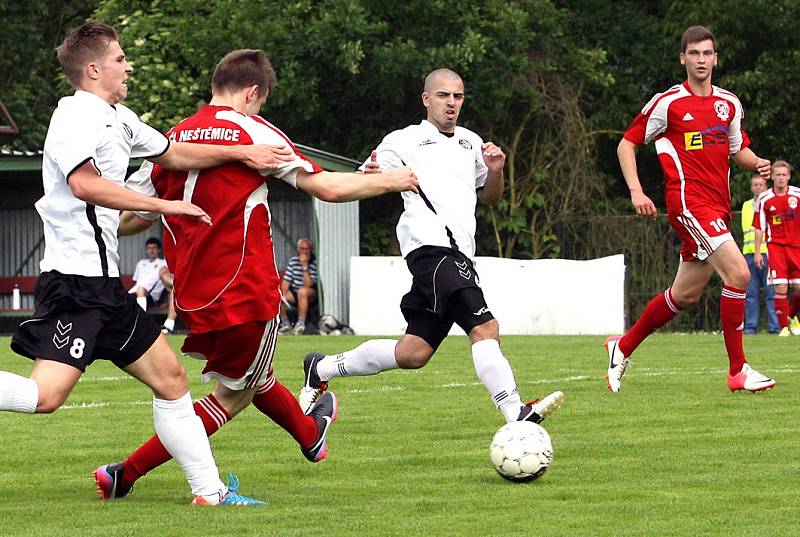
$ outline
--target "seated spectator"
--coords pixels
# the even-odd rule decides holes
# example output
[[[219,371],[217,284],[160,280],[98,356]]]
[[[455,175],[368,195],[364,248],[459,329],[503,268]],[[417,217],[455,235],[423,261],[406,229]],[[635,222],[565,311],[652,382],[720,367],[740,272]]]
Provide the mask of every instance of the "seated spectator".
[[[306,327],[305,323],[309,307],[317,302],[317,269],[311,239],[299,239],[297,246],[298,255],[291,258],[288,264],[281,284],[282,298],[280,309],[280,316],[281,322],[278,333],[283,334],[291,332],[295,334],[303,334]],[[297,309],[297,322],[292,326],[287,314],[290,309]]]
[[[159,304],[165,289],[164,285],[161,280],[160,273],[161,268],[166,266],[166,261],[161,257],[161,244],[159,240],[154,237],[149,237],[146,242],[146,248],[147,258],[139,260],[133,275],[134,284],[129,291],[130,294],[135,294],[137,302],[142,309],[146,311],[151,306]]]
[[[162,334],[169,334],[173,332],[175,328],[176,312],[174,300],[174,291],[173,282],[174,276],[170,271],[166,264],[160,269],[159,275],[163,284],[168,291],[168,309],[167,316],[161,330]]]

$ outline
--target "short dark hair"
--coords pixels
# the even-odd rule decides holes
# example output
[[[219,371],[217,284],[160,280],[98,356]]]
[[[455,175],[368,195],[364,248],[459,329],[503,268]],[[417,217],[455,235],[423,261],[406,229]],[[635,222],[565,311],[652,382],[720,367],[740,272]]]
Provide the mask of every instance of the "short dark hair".
[[[714,34],[706,27],[697,25],[688,28],[683,34],[681,38],[681,52],[685,53],[688,45],[691,43],[698,43],[707,40],[711,40],[715,53],[717,44]]]
[[[255,84],[259,86],[258,95],[263,97],[274,85],[277,79],[273,68],[266,54],[262,50],[241,49],[230,52],[222,58],[215,68],[212,78],[212,93],[217,93],[227,91],[236,91]]]
[[[161,244],[160,240],[155,237],[151,237],[146,240],[146,246],[148,246],[152,244],[155,244],[159,249],[161,248]]]
[[[80,83],[83,69],[87,63],[102,59],[112,41],[118,41],[117,31],[111,26],[95,21],[88,21],[70,32],[56,50],[58,59],[70,83],[74,86]]]

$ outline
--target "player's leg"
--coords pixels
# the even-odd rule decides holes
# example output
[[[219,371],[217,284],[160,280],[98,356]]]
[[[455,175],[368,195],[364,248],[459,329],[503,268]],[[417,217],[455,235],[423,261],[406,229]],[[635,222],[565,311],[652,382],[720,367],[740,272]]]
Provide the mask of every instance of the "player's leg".
[[[773,285],[774,293],[774,299],[776,315],[781,328],[779,336],[790,336],[789,323],[788,285],[785,283],[776,283]]]
[[[790,336],[789,326],[789,305],[787,296],[788,292],[790,261],[787,249],[780,244],[768,243],[768,283],[773,287],[774,293],[774,303],[776,315],[780,326],[780,336]]]
[[[158,435],[153,435],[122,462],[103,466],[96,473],[105,472],[106,476],[94,475],[98,483],[98,492],[103,500],[119,498],[128,494],[136,481],[151,471],[172,459],[172,455],[167,450]],[[195,412],[202,422],[207,436],[211,436],[249,404],[254,390],[238,391],[231,391],[218,383],[213,392],[195,402],[193,406]],[[98,477],[107,477],[101,483]]]
[[[538,423],[558,409],[563,401],[563,393],[556,392],[542,400],[526,404],[522,403],[511,365],[502,352],[499,341],[499,324],[490,312],[481,289],[476,284],[456,291],[450,295],[445,309],[447,318],[451,318],[467,333],[470,340],[474,368],[478,377],[489,393],[492,400],[507,422],[522,420],[527,420]]]
[[[102,281],[97,287],[98,280],[63,275],[56,273],[43,273],[38,280],[36,295],[36,309],[32,317],[18,326],[11,340],[11,348],[16,353],[36,361],[28,378],[12,373],[0,372],[0,410],[30,413],[50,413],[59,408],[67,398],[84,370],[92,362],[99,331],[102,326],[102,312],[97,308],[75,309],[74,303],[92,304],[102,300],[104,294]]]
[[[724,281],[720,303],[720,318],[726,348],[729,360],[728,387],[733,391],[743,389],[753,391],[768,389],[775,385],[775,381],[752,369],[746,361],[743,348],[742,329],[744,318],[744,289],[750,274],[745,261],[737,245],[731,240],[719,246],[707,260]]]
[[[609,390],[613,392],[619,391],[621,380],[630,362],[629,358],[640,344],[652,333],[669,322],[685,307],[698,301],[714,270],[709,266],[697,261],[703,261],[722,244],[733,240],[725,222],[726,214],[722,211],[709,211],[703,208],[691,211],[685,208],[683,211],[669,214],[670,225],[682,240],[681,249],[681,262],[672,286],[652,299],[632,328],[622,337],[614,336],[607,338],[605,344],[609,362],[606,376]]]
[[[8,411],[26,413],[51,413],[58,409],[68,397],[83,372],[74,366],[47,359],[36,359],[29,378],[7,372],[0,372],[0,411]]]
[[[447,334],[452,324],[452,320],[446,321],[431,311],[428,299],[415,282],[410,290],[401,300],[401,309],[408,324],[405,334],[400,341],[384,339],[370,340],[353,349],[334,355],[324,355],[320,353],[310,353],[304,359],[304,384],[299,397],[301,407],[307,411],[313,402],[327,389],[328,382],[335,377],[372,375],[385,371],[399,368],[414,369],[423,367],[430,359]]]
[[[219,478],[219,473],[210,448],[202,420],[197,416],[192,403],[185,370],[159,330],[159,335],[153,344],[140,358],[123,369],[150,387],[154,393],[153,406],[156,433],[163,445],[181,467],[188,480],[194,496],[203,498],[206,502],[217,503],[221,502],[228,490]]]
[[[423,367],[434,353],[434,349],[424,336],[413,333],[416,325],[409,324],[409,329],[400,341],[388,339],[368,340],[355,348],[333,355],[325,355],[321,353],[311,353],[306,356],[303,363],[305,380],[299,398],[301,408],[307,411],[316,400],[327,388],[329,381],[335,377],[375,375],[384,371],[400,368],[413,369]],[[417,323],[427,333],[433,325],[423,322]],[[440,320],[431,314],[429,321],[435,323]],[[438,339],[440,343],[444,336],[435,336],[433,340]]]

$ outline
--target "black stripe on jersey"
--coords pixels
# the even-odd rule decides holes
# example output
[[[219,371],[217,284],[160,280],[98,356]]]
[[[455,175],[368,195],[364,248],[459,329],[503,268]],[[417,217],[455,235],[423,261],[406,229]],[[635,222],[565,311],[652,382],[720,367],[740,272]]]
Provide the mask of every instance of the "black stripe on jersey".
[[[88,157],[82,161],[78,164],[70,171],[66,174],[65,178],[68,185],[69,183],[69,177],[76,171],[83,166],[86,162],[91,161],[93,167],[97,175],[102,175],[95,164],[93,157]]]
[[[420,185],[417,185],[417,189],[420,196],[426,205],[434,214],[438,214],[430,201],[424,193]],[[450,242],[451,248],[456,251],[460,251],[451,231],[447,225],[445,225],[445,230]],[[404,167],[406,164],[401,158],[401,162]]]
[[[163,137],[167,140],[167,144],[163,151],[159,153],[148,156],[141,157],[141,158],[148,159],[158,158],[166,153],[170,147],[172,142],[165,136]]]
[[[108,277],[109,275],[106,251],[106,247],[102,238],[102,231],[97,222],[97,218],[95,209],[95,205],[87,203],[86,206],[86,215],[93,229],[95,240],[97,244],[100,258],[103,277]]]

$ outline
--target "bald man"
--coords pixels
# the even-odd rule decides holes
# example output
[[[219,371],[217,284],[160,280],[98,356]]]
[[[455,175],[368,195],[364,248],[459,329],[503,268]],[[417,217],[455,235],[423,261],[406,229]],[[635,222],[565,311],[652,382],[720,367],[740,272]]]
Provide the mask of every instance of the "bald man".
[[[509,363],[501,351],[499,343],[499,326],[484,299],[473,260],[475,253],[475,208],[478,200],[493,206],[501,199],[504,188],[504,153],[500,148],[469,130],[456,125],[465,97],[464,84],[460,76],[450,69],[437,69],[427,76],[421,98],[427,113],[425,120],[388,134],[361,169],[366,173],[388,171],[407,164],[419,178],[418,193],[403,192],[404,209],[396,229],[402,254],[413,277],[412,287],[399,304],[407,323],[406,333],[399,341],[387,339],[370,340],[350,351],[328,356],[314,352],[304,358],[305,383],[300,396],[301,407],[309,408],[324,391],[332,377],[375,374],[392,369],[417,369],[426,365],[455,323],[469,336],[472,357],[477,374],[506,422],[524,420],[538,423],[561,407],[564,395],[557,391],[540,401],[523,404]]]

